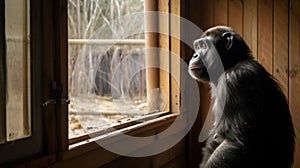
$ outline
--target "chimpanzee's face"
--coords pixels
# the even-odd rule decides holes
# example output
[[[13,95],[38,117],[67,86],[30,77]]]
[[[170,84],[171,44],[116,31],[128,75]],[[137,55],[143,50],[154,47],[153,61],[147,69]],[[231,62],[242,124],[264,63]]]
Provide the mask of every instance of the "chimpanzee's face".
[[[195,52],[192,58],[189,63],[189,72],[192,77],[198,80],[203,81],[210,81],[217,80],[220,75],[227,69],[234,64],[234,56],[228,56],[232,47],[235,34],[232,29],[223,26],[219,26],[208,30],[204,32],[200,38],[194,41],[194,48]]]

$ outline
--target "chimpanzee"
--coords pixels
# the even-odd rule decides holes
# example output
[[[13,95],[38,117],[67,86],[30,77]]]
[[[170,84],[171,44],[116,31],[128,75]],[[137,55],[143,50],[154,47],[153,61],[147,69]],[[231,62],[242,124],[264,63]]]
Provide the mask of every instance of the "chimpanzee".
[[[205,31],[198,40],[194,41],[195,53],[189,63],[189,72],[192,77],[200,81],[209,82],[211,87],[212,103],[212,110],[214,114],[214,125],[203,149],[203,156],[200,168],[290,168],[293,163],[295,133],[288,105],[285,97],[279,85],[265,69],[255,60],[249,48],[243,39],[231,28],[224,26],[216,26]]]

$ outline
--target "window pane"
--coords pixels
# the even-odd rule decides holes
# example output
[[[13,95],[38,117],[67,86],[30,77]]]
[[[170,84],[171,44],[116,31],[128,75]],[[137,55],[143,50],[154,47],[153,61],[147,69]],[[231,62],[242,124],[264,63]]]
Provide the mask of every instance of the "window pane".
[[[5,142],[6,138],[6,134],[5,127],[6,129],[5,115],[5,99],[6,95],[5,83],[6,85],[5,78],[5,68],[6,70],[5,63],[5,42],[4,23],[4,1],[0,1],[0,144]]]
[[[29,15],[29,0],[5,0],[5,24],[6,46],[6,57],[7,79],[6,112],[6,133],[7,141],[11,141],[30,136],[31,134],[30,92],[30,70],[29,66],[30,62],[30,38]]]
[[[71,103],[69,107],[69,139],[83,134],[105,129],[117,124],[135,117],[154,112],[149,110],[147,100],[145,61],[145,44],[144,17],[142,13],[144,10],[144,0],[101,0],[97,1],[69,0],[68,11],[69,59],[69,92],[71,99]],[[152,91],[151,94],[160,94],[160,89]],[[159,102],[165,106],[166,100]]]

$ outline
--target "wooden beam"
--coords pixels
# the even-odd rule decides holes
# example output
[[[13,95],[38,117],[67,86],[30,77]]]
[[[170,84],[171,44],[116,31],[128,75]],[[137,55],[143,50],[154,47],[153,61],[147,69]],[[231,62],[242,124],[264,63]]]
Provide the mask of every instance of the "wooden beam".
[[[216,25],[220,25],[227,26],[228,24],[228,0],[215,0],[214,5],[214,9],[218,9],[216,10],[214,10],[214,24]]]
[[[272,74],[273,70],[273,0],[259,0],[258,3],[258,62],[262,64],[267,71],[271,74]]]
[[[68,39],[68,44],[71,45],[109,45],[107,46],[112,45],[145,45],[145,40],[143,39]]]
[[[199,6],[195,6],[196,9],[190,11],[194,13],[191,14],[194,15],[199,19],[199,23],[201,24],[196,24],[204,31],[209,28],[213,26],[214,26],[214,1],[212,0],[201,0],[203,1],[199,1]],[[196,15],[196,11],[200,13],[198,13]]]
[[[289,27],[288,29],[289,24],[288,11],[289,9],[287,0],[275,0],[274,3],[274,30],[273,34],[274,42],[274,48],[273,46],[274,52],[273,74],[273,76],[276,78],[280,84],[284,94],[288,99],[288,60],[289,36],[288,38],[289,32]]]
[[[55,51],[54,78],[57,83],[57,100],[64,99],[68,99],[68,31],[67,27],[68,19],[68,13],[67,11],[68,1],[64,0],[57,0],[53,1],[53,5],[54,21],[55,35],[54,33],[55,41]],[[57,124],[57,134],[58,140],[57,138],[58,151],[60,152],[68,150],[69,143],[68,138],[68,102],[57,102],[55,108]]]
[[[236,32],[242,36],[243,34],[243,5],[242,1],[238,0],[229,0],[228,3],[228,26],[232,27]],[[215,10],[217,10],[216,8]]]
[[[152,66],[159,67],[159,58],[157,50],[153,49],[159,47],[159,44],[158,33],[155,33],[158,31],[158,18],[152,12],[158,11],[158,1],[149,0],[145,0],[146,21],[145,28],[146,33],[145,37],[146,43],[145,41],[146,49],[146,65],[148,66]],[[151,96],[151,93],[153,93],[154,89],[159,88],[159,68],[147,68],[146,70],[147,92],[147,100],[149,104],[149,110],[156,110],[159,108],[157,102],[154,101],[158,100],[158,98],[153,96],[157,96],[158,95]],[[151,12],[150,14],[146,12]]]
[[[159,63],[160,67],[164,67],[165,69],[166,70],[160,69],[159,72],[159,87],[165,96],[166,100],[164,100],[166,104],[164,111],[170,111],[170,82],[170,53],[170,42],[169,38],[170,34],[170,15],[169,17],[170,8],[169,1],[167,0],[158,0],[158,12],[162,12],[160,17],[159,18],[158,30],[159,30],[158,38],[159,54]],[[165,71],[168,70],[169,72]]]
[[[44,83],[43,94],[43,102],[46,101],[53,96],[51,92],[52,92],[51,87],[51,81],[54,81],[54,68],[55,46],[54,30],[55,30],[53,23],[53,1],[44,1],[42,8],[43,15],[42,13],[43,26],[43,55],[43,66],[44,74],[42,79]],[[55,107],[53,104],[43,108],[44,117],[44,121],[45,143],[46,149],[45,149],[48,154],[52,154],[57,152],[57,127],[55,111]]]
[[[258,20],[258,11],[257,0],[244,0],[244,12],[243,17],[244,15],[243,22],[243,38],[252,51],[253,56],[257,61],[257,54],[258,56],[257,49],[257,42],[258,36],[257,32]]]

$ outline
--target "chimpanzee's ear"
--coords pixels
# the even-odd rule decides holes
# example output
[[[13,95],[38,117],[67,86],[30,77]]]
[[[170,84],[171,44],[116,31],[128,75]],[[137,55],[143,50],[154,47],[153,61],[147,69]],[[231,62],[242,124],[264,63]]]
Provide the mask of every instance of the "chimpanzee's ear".
[[[222,38],[221,41],[222,39],[221,43],[222,41],[222,45],[226,51],[227,50],[228,50],[232,47],[233,43],[233,34],[229,32],[226,32],[222,34]]]

